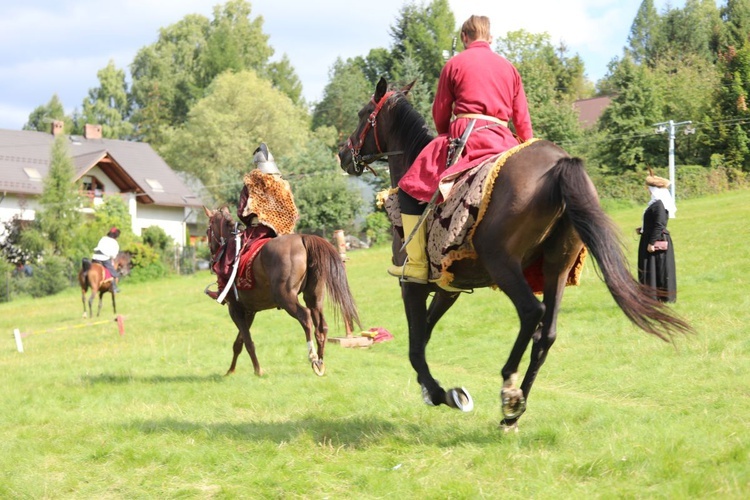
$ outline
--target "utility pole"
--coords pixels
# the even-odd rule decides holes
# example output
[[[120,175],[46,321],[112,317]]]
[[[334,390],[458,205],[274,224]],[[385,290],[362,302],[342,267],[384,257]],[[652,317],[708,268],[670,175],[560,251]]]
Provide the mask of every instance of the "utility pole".
[[[675,195],[675,174],[674,151],[674,146],[675,134],[677,127],[688,125],[684,132],[686,134],[695,133],[695,128],[688,126],[693,123],[691,121],[675,122],[672,119],[667,122],[663,122],[655,124],[656,129],[656,133],[660,134],[665,132],[669,132],[669,170],[670,190],[672,198],[676,200]]]

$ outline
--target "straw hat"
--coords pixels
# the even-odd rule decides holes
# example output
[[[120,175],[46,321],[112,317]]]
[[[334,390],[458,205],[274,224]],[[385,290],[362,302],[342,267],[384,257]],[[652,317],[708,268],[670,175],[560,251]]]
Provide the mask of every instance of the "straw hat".
[[[649,174],[646,178],[646,185],[661,188],[667,188],[670,184],[670,180],[655,175],[652,169],[648,167]]]

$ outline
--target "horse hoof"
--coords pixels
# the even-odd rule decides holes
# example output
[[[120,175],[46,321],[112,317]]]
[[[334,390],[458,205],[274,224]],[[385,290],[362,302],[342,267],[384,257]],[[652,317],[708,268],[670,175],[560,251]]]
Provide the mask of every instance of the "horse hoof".
[[[518,419],[526,410],[526,402],[521,390],[516,388],[503,388],[501,392],[501,400],[502,412],[505,419],[512,420]]]
[[[502,431],[506,434],[511,433],[518,433],[518,423],[516,422],[511,423],[513,424],[509,424],[504,420],[500,423],[500,427]]]
[[[324,363],[322,360],[318,360],[311,363],[312,368],[314,372],[317,376],[321,376],[325,375],[325,371],[326,371]]]
[[[446,394],[446,398],[448,406],[458,409],[464,412],[470,412],[473,410],[474,406],[473,400],[469,393],[463,388],[458,388],[450,389]]]
[[[421,388],[422,398],[425,404],[429,406],[436,406],[433,401],[431,396],[425,385],[421,385]],[[439,385],[438,381],[435,382]]]

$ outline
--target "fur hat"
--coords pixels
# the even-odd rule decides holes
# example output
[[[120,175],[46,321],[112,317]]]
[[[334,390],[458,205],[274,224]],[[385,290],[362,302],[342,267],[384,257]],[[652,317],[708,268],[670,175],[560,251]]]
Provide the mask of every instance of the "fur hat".
[[[667,188],[671,185],[669,180],[655,175],[652,169],[649,166],[649,174],[646,178],[646,185],[661,188]]]

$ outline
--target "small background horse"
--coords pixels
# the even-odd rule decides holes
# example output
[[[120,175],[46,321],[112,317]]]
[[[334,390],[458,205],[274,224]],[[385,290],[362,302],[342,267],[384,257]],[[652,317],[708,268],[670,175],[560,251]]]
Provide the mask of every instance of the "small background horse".
[[[101,313],[102,306],[103,293],[110,292],[112,296],[113,311],[116,315],[116,294],[112,290],[112,282],[114,278],[106,279],[106,270],[102,265],[96,262],[92,262],[87,258],[82,258],[82,268],[78,275],[78,280],[82,290],[83,317],[93,317],[92,312],[92,303],[95,295],[98,293],[99,297],[97,316]],[[130,273],[132,265],[131,260],[131,255],[127,252],[119,252],[114,261],[114,266],[122,276],[126,276]],[[86,297],[89,287],[91,290],[91,294],[87,302]]]
[[[346,325],[360,324],[357,309],[349,288],[345,269],[337,249],[325,239],[314,235],[298,234],[290,234],[273,237],[261,249],[253,261],[252,267],[255,283],[251,290],[230,291],[226,297],[229,313],[239,331],[233,346],[234,356],[228,374],[233,373],[243,344],[251,358],[255,374],[259,376],[263,373],[257,358],[250,328],[257,312],[277,308],[284,309],[289,315],[298,320],[304,331],[307,342],[309,360],[315,373],[321,377],[326,371],[323,359],[328,329],[323,312],[325,293],[327,292]],[[235,222],[226,207],[213,211],[203,207],[208,219],[207,237],[214,262],[224,249],[226,241],[234,238]],[[299,293],[303,296],[304,306],[298,300]]]
[[[520,320],[520,329],[507,361],[502,368],[503,386],[501,393],[503,424],[507,429],[517,428],[517,421],[525,410],[531,387],[556,337],[556,321],[567,278],[584,244],[596,260],[609,291],[617,304],[629,319],[640,328],[665,340],[674,332],[691,332],[690,327],[661,303],[651,298],[630,274],[616,227],[600,207],[597,193],[580,159],[571,157],[562,149],[548,141],[538,141],[509,157],[497,175],[482,218],[474,227],[472,241],[476,256],[455,262],[450,269],[462,288],[496,286],[511,299]],[[381,79],[371,100],[359,112],[360,122],[339,154],[341,166],[350,174],[360,175],[370,161],[387,155],[392,188],[396,186],[420,151],[432,140],[424,121],[405,97],[412,85],[400,90],[389,89],[386,81]],[[409,358],[421,386],[424,401],[431,405],[445,405],[465,411],[473,409],[473,402],[465,388],[455,388],[446,392],[431,374],[424,354],[435,324],[455,302],[460,294],[447,292],[431,284],[423,285],[405,282],[401,286],[409,332]],[[537,299],[524,276],[524,269],[542,258],[543,300]],[[528,345],[533,341],[529,364],[520,387],[516,385],[520,363]],[[400,238],[394,237],[394,263],[403,263]],[[427,300],[431,291],[436,293],[427,309]]]

